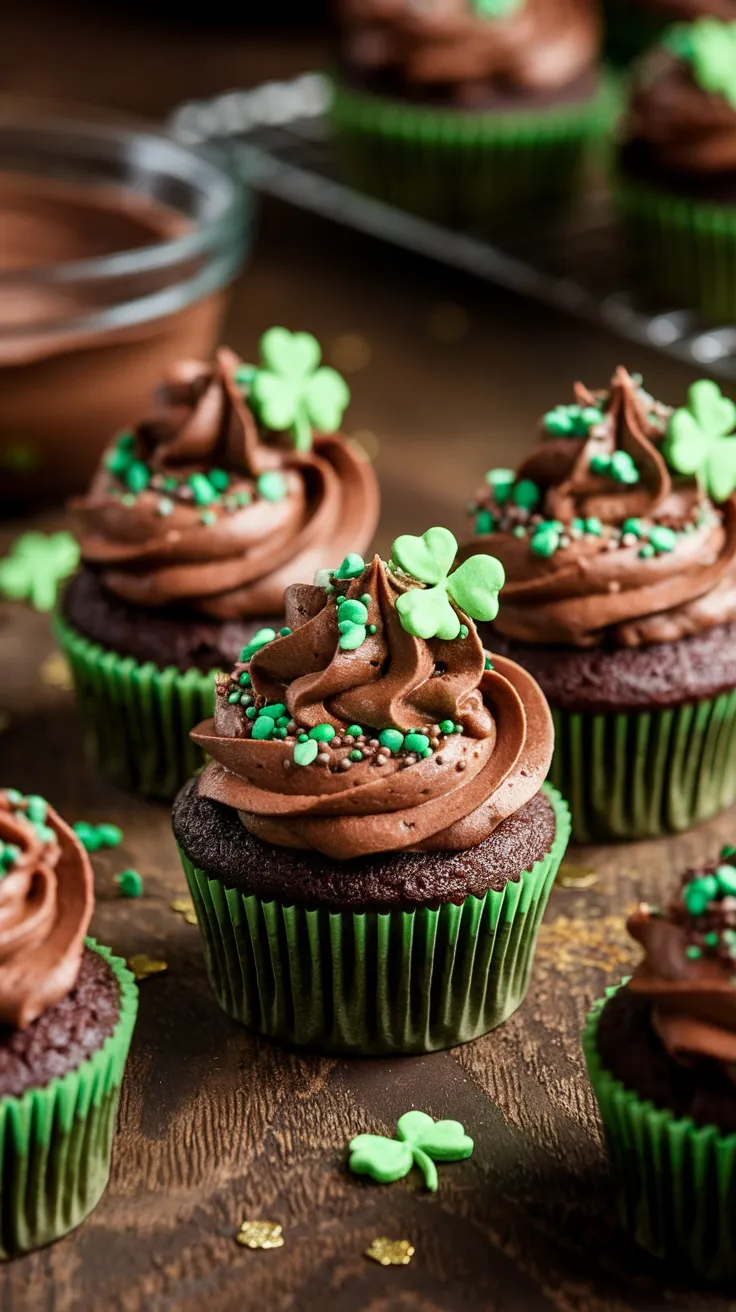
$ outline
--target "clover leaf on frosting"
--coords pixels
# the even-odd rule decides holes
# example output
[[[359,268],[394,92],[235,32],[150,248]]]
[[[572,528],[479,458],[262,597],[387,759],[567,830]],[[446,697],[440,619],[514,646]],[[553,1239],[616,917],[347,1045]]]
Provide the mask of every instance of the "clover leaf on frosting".
[[[689,388],[687,406],[676,410],[670,420],[661,450],[668,464],[675,472],[690,476],[695,475],[711,498],[718,502],[726,500],[736,488],[736,405],[722,394],[716,383],[709,380],[700,380]]]
[[[330,433],[338,429],[350,398],[349,388],[342,377],[333,368],[321,365],[321,348],[315,337],[305,332],[292,333],[283,327],[273,327],[264,334],[260,343],[262,365],[255,373],[250,384],[250,399],[259,418],[266,427],[276,431],[292,430],[295,449],[306,452],[311,449],[314,431]]]
[[[370,1175],[378,1183],[391,1183],[406,1176],[415,1163],[422,1171],[427,1189],[437,1191],[438,1179],[435,1161],[447,1162],[463,1160],[473,1153],[474,1142],[465,1132],[464,1127],[458,1120],[435,1120],[424,1112],[414,1110],[402,1115],[397,1124],[397,1140],[380,1135],[362,1134],[353,1139],[349,1145],[350,1154],[349,1167],[353,1173]]]
[[[392,558],[405,572],[428,587],[409,590],[398,598],[396,605],[402,627],[413,636],[426,640],[435,637],[445,640],[455,639],[461,631],[461,620],[450,599],[466,614],[476,620],[493,620],[498,612],[498,593],[504,584],[505,576],[501,562],[488,555],[476,555],[468,558],[450,575],[450,570],[457,551],[457,541],[449,530],[435,526],[421,536],[403,535],[396,539],[392,548]]]

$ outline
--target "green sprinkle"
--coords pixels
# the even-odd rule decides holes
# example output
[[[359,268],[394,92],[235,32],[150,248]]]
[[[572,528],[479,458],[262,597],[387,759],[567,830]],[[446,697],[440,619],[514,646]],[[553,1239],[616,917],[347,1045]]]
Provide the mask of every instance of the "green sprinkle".
[[[235,494],[235,500],[237,505],[241,507],[248,506],[251,502],[252,499],[251,494],[248,490],[244,490]]]
[[[494,533],[495,521],[493,516],[488,510],[480,510],[475,517],[475,533],[478,535],[487,535]]]
[[[407,752],[422,753],[429,747],[429,738],[424,734],[416,732],[410,732],[404,739],[404,747]]]
[[[736,846],[730,845],[725,845],[721,848],[720,855],[720,860],[725,861],[730,861],[734,858],[736,858]]]
[[[244,389],[249,387],[255,376],[258,371],[255,365],[241,364],[234,370],[233,378],[237,386]]]
[[[732,865],[727,864],[718,866],[715,872],[715,876],[718,885],[718,889],[722,896],[732,896],[736,895],[736,868]]]
[[[586,533],[590,535],[599,536],[602,534],[603,528],[601,521],[598,517],[587,517],[584,522],[584,528]]]
[[[162,485],[164,490],[170,492],[177,492],[179,487],[179,482],[174,476],[167,476],[163,478]]]
[[[215,524],[217,521],[217,514],[212,510],[208,510],[201,511],[200,517],[200,521],[204,524],[209,526]]]
[[[649,533],[649,541],[657,553],[664,553],[672,551],[675,547],[677,542],[677,536],[674,530],[670,528],[662,526],[654,526]]]
[[[388,750],[392,753],[398,753],[404,745],[404,735],[399,731],[395,729],[385,729],[379,733],[379,744]]]
[[[300,739],[295,745],[293,755],[294,763],[300,766],[306,766],[312,763],[316,760],[319,750],[318,741],[305,737],[303,741],[300,735]]]
[[[240,702],[241,694],[239,691],[232,691],[228,696],[227,700],[229,704],[234,704]]]
[[[34,824],[44,824],[46,820],[48,811],[48,804],[44,798],[38,795],[27,795],[26,800],[26,813],[29,820]]]
[[[354,762],[363,761],[363,752],[359,749],[353,749],[349,754],[349,759]]]
[[[284,739],[287,735],[287,728],[283,726],[277,726],[274,731],[274,738]]]
[[[275,721],[269,716],[259,714],[254,721],[252,731],[252,738],[258,740],[267,740],[272,737],[275,727]]]
[[[286,713],[286,707],[284,703],[265,704],[259,711],[259,715],[265,715],[270,717],[275,721]]]
[[[363,734],[363,730],[361,726],[357,725],[352,725],[347,728],[346,734],[355,737],[359,736]]]
[[[288,490],[285,478],[279,471],[271,470],[259,475],[256,485],[259,496],[265,500],[273,503],[283,500],[287,495]]]
[[[313,740],[326,743],[330,742],[335,736],[335,728],[330,724],[324,722],[313,727],[309,732],[308,737]]]
[[[374,624],[369,624],[366,628],[366,632],[370,635],[375,634],[377,630],[377,626]]]
[[[638,552],[638,556],[641,558],[649,558],[655,555],[655,547],[649,543],[646,543],[641,546]]]
[[[502,468],[495,468],[488,471],[485,476],[485,482],[492,487],[494,498],[498,505],[503,505],[508,499],[515,482],[515,474],[513,470]]]
[[[142,895],[144,884],[141,876],[135,869],[128,869],[115,876],[115,881],[118,885],[122,896],[136,898]]]
[[[560,531],[550,522],[546,522],[536,528],[530,542],[530,548],[533,553],[542,557],[551,557],[559,547],[560,537]]]
[[[141,461],[133,461],[128,467],[125,476],[125,483],[130,492],[137,494],[143,491],[148,487],[150,480],[150,475],[147,466]]]
[[[644,528],[641,518],[628,518],[623,522],[621,531],[623,535],[631,535],[640,538],[644,535]]]
[[[160,516],[167,517],[173,513],[175,508],[173,500],[167,497],[160,497],[157,504],[157,511]]]
[[[287,626],[283,626],[279,631],[279,636],[285,637],[286,636],[290,636],[293,630]]]
[[[253,696],[248,692],[242,692],[240,695],[240,704],[245,707],[248,707],[252,705],[254,700]]]
[[[288,715],[284,715],[277,718],[276,723],[279,729],[283,728],[287,728],[290,722],[290,718]]]
[[[364,606],[369,607],[372,600],[371,595],[366,593],[362,595],[359,599]]]
[[[695,945],[689,945],[686,949],[686,955],[689,960],[699,960],[702,956],[702,950]]]
[[[257,712],[255,706],[250,706],[246,711],[246,715],[248,719],[255,720],[257,716]]]
[[[449,719],[445,719],[438,724],[443,735],[448,735],[453,733],[455,728],[454,721]]]
[[[492,661],[489,657],[485,657],[484,670],[487,671],[492,671],[494,667]]]
[[[464,732],[464,726],[459,723],[455,723],[454,729],[454,733],[462,735]]]
[[[241,650],[240,657],[240,662],[244,663],[250,660],[253,655],[269,642],[276,638],[276,633],[274,629],[270,628],[262,628],[256,632],[247,645]]]
[[[368,611],[365,605],[361,601],[354,599],[346,599],[340,609],[340,623],[348,621],[358,625],[364,625],[368,617]]]
[[[83,821],[73,824],[73,829],[82,846],[89,852],[93,852],[99,849],[103,844],[99,838],[96,826],[91,825]]]
[[[239,676],[239,684],[243,687],[251,687],[252,682],[249,672],[245,671]]]
[[[420,755],[425,759],[427,759],[433,755],[432,747],[427,747]]]
[[[197,472],[189,476],[188,482],[193,494],[195,504],[201,507],[205,507],[209,505],[217,499],[217,493],[205,474]]]
[[[230,483],[230,477],[228,473],[221,469],[214,469],[209,471],[207,476],[211,485],[220,493],[226,491]]]
[[[298,742],[307,742],[309,739],[309,734],[304,732],[303,732],[298,735]]]
[[[340,634],[339,641],[339,649],[347,651],[353,651],[360,647],[365,640],[367,633],[366,627],[362,624],[357,624],[349,620],[345,620],[338,623],[338,630]],[[341,615],[346,608],[343,607],[340,612]]]
[[[514,537],[519,539],[527,537],[527,528],[523,525],[516,525],[512,531]]]
[[[459,634],[460,639],[465,639],[469,634],[469,630],[467,625],[461,623]]]
[[[523,479],[514,485],[511,494],[511,499],[514,504],[521,508],[529,510],[533,510],[540,500],[541,496],[540,489],[532,480],[527,479]]]
[[[136,503],[136,495],[130,492],[127,492],[120,497],[121,504],[127,507],[133,507]]]
[[[710,931],[704,935],[704,941],[706,946],[713,947],[718,945],[719,941],[719,934],[715,931]]]
[[[103,846],[108,847],[114,847],[120,845],[124,837],[123,832],[117,825],[105,822],[97,826],[97,836]]]
[[[356,553],[349,553],[343,560],[337,570],[334,571],[334,577],[343,580],[356,578],[365,570],[365,563],[363,558]]]

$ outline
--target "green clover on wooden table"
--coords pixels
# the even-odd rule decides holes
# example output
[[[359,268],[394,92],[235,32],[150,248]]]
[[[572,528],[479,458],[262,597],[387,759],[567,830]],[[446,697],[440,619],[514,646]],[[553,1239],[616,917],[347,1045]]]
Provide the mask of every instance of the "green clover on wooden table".
[[[402,535],[393,542],[392,558],[405,572],[428,587],[412,588],[398,598],[396,606],[402,626],[409,633],[424,640],[435,637],[445,640],[455,639],[460,632],[461,621],[450,599],[466,614],[473,619],[487,621],[494,620],[498,612],[498,594],[506,579],[501,562],[488,555],[475,555],[468,559],[449,575],[457,550],[457,542],[453,534],[445,528],[433,527],[421,536]]]
[[[264,334],[260,343],[262,365],[253,376],[250,386],[250,398],[260,420],[267,428],[277,431],[291,430],[296,451],[311,450],[314,431],[329,433],[337,431],[350,398],[349,387],[333,367],[321,366],[321,348],[315,337],[305,332],[293,333],[282,327],[273,327]]]
[[[687,28],[688,45],[685,54],[692,67],[693,76],[698,85],[708,93],[722,95],[731,107],[736,109],[736,23],[723,21],[703,16]]]
[[[434,1121],[432,1117],[420,1111],[406,1112],[398,1121],[396,1139],[370,1134],[359,1135],[350,1142],[349,1168],[353,1173],[368,1175],[380,1183],[390,1183],[405,1177],[415,1164],[422,1170],[426,1188],[434,1192],[438,1187],[438,1178],[435,1161],[449,1162],[467,1159],[473,1152],[474,1142],[465,1132],[462,1124],[454,1120]]]
[[[722,394],[716,383],[709,380],[700,380],[689,388],[687,406],[676,410],[670,419],[662,450],[668,465],[677,473],[690,476],[695,475],[708,494],[716,503],[726,500],[736,488],[736,405]]]
[[[31,531],[23,534],[13,543],[9,555],[0,561],[0,595],[14,601],[26,601],[36,610],[42,612],[51,611],[55,605],[59,584],[75,571],[80,555],[78,542],[69,532],[61,531],[47,535]]]

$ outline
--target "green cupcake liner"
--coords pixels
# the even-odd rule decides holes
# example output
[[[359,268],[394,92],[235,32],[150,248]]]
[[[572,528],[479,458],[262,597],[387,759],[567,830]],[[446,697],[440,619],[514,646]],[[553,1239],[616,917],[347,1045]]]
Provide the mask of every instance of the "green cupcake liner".
[[[573,195],[588,141],[606,132],[613,117],[614,98],[608,83],[592,101],[505,113],[470,112],[411,104],[355,91],[338,82],[334,86],[329,121],[344,171],[351,184],[400,208],[449,223],[511,219],[518,223],[520,211],[533,209],[535,220],[546,216]]]
[[[120,1012],[117,1024],[105,1043],[76,1069],[38,1089],[29,1089],[20,1097],[0,1097],[0,1159],[2,1186],[0,1213],[0,1260],[5,1260],[50,1243],[79,1225],[98,1203],[107,1184],[120,1089],[138,1006],[138,990],[124,962],[90,937],[85,943],[108,963],[120,986]]]
[[[716,697],[656,711],[596,715],[552,710],[555,729],[555,750],[549,778],[568,800],[572,814],[572,840],[579,843],[613,840],[635,840],[683,831],[703,822],[736,802],[736,689]]]
[[[100,770],[119,787],[153,799],[171,800],[186,780],[204,764],[205,756],[189,737],[189,731],[200,721],[214,714],[214,673],[204,674],[194,668],[183,673],[173,666],[161,669],[150,662],[141,664],[132,657],[123,657],[85,638],[57,614],[54,620],[55,636],[70,664],[78,700],[86,726],[90,754]]]
[[[697,1127],[690,1118],[677,1118],[670,1111],[658,1109],[628,1089],[602,1066],[596,1044],[599,1016],[606,999],[597,1002],[588,1016],[582,1040],[590,1079],[600,1110],[617,1194],[620,1222],[637,1243],[650,1253],[688,1268],[690,1273],[711,1281],[733,1281],[736,1277],[736,1134],[722,1135],[715,1126]],[[617,992],[614,988],[607,990],[606,998]]]
[[[339,913],[264,900],[225,885],[221,880],[194,866],[180,848],[180,854],[197,914],[210,981],[219,1005],[233,1018],[269,1037],[322,1051],[362,1055],[429,1052],[466,1042],[501,1024],[521,1004],[527,988],[540,921],[570,835],[568,807],[554,789],[544,785],[556,817],[556,835],[548,854],[503,890],[430,909],[382,913]]]
[[[617,204],[627,226],[631,248],[643,284],[655,298],[670,308],[682,305],[699,310],[712,321],[731,321],[736,313],[736,206],[719,205],[672,195],[651,186],[621,178],[615,185]]]

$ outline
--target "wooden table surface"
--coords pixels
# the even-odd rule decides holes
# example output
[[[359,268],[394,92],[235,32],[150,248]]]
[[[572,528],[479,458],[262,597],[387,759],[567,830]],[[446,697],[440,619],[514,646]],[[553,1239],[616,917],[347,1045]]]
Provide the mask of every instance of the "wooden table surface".
[[[524,1006],[502,1029],[463,1048],[422,1059],[347,1061],[293,1053],[246,1033],[221,1013],[208,993],[197,930],[170,909],[171,900],[185,893],[166,810],[116,793],[87,768],[72,693],[59,685],[47,619],[15,604],[0,608],[0,780],[47,796],[69,820],[116,821],[126,831],[123,848],[95,856],[98,900],[92,930],[120,954],[144,953],[168,962],[167,973],[143,982],[109,1190],[98,1209],[75,1235],[0,1272],[0,1308],[144,1310],[318,1309],[328,1302],[333,1312],[453,1312],[457,1309],[576,1312],[624,1312],[630,1309],[725,1308],[725,1301],[672,1282],[662,1267],[638,1254],[617,1228],[596,1113],[581,1054],[579,1032],[590,1003],[632,964],[622,925],[627,908],[643,897],[657,900],[677,873],[735,838],[732,815],[676,840],[569,852],[567,876],[594,871],[595,881],[583,890],[557,885],[542,927],[532,984]],[[273,321],[316,331],[334,363],[349,365],[354,398],[347,426],[374,452],[385,499],[379,549],[396,534],[442,523],[461,530],[464,502],[488,466],[516,461],[532,440],[538,413],[567,398],[573,377],[603,384],[619,360],[643,371],[650,391],[677,401],[692,378],[686,370],[406,256],[271,205],[264,211],[253,261],[236,287],[226,335],[236,349],[251,356],[260,331]],[[308,67],[320,59],[320,35],[249,31],[224,20],[206,31],[135,17],[123,7],[30,4],[3,14],[2,79],[10,90],[99,102],[117,109],[163,115],[176,101]],[[477,1144],[470,1161],[441,1168],[439,1193],[429,1196],[414,1177],[384,1188],[355,1179],[346,1172],[346,1143],[359,1131],[391,1133],[399,1114],[413,1107],[462,1120]],[[270,1252],[247,1252],[233,1238],[243,1217],[277,1220],[284,1226],[285,1247]],[[410,1239],[417,1250],[410,1266],[383,1269],[363,1254],[377,1235]],[[146,892],[138,901],[118,898],[112,876],[130,865],[144,874]],[[0,528],[1,550],[23,526],[15,522]]]

